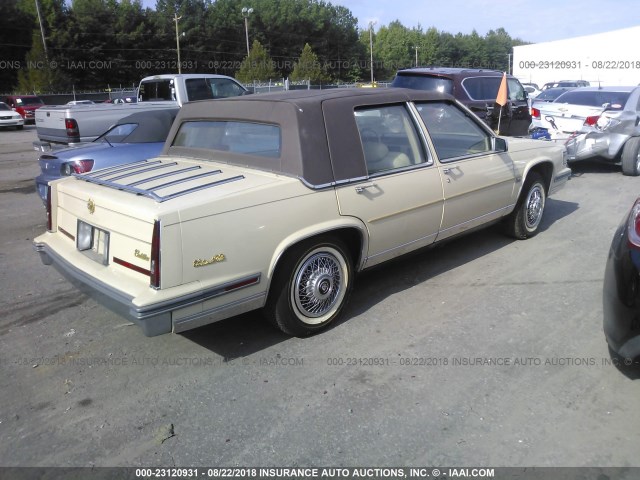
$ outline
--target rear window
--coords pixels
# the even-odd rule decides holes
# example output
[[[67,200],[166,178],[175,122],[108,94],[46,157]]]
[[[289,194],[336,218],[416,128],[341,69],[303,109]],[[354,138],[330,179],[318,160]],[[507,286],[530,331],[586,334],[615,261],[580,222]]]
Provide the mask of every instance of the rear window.
[[[605,91],[601,90],[595,91],[584,91],[575,90],[564,93],[555,100],[556,103],[565,103],[577,105],[597,107],[603,107],[607,106],[612,109],[617,110],[622,110],[630,95],[630,92],[625,92]]]
[[[140,86],[139,93],[140,99],[143,101],[156,101],[173,100],[175,99],[172,91],[173,86],[172,83],[174,81],[167,79],[162,80],[142,82]]]
[[[278,158],[281,153],[281,136],[280,127],[275,125],[233,121],[190,121],[182,124],[171,146],[212,150],[244,154],[263,157]]]
[[[452,94],[453,90],[453,82],[451,79],[434,76],[420,75],[402,75],[398,74],[392,82],[392,87],[408,88],[418,90],[435,91],[443,93]]]

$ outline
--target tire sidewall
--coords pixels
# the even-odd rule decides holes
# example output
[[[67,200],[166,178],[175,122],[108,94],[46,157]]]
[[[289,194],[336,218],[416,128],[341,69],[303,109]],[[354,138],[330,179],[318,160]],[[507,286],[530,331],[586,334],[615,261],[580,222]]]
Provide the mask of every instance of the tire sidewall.
[[[276,299],[272,312],[267,312],[274,317],[276,326],[286,333],[298,336],[307,336],[325,328],[339,316],[348,300],[352,289],[354,276],[353,265],[349,252],[342,242],[336,239],[326,240],[319,239],[315,241],[308,241],[294,248],[288,253],[279,267],[272,288],[272,293]],[[313,256],[321,253],[326,253],[335,258],[341,269],[341,278],[344,283],[344,287],[330,310],[321,316],[313,317],[306,316],[299,308],[296,301],[296,280],[304,264]]]

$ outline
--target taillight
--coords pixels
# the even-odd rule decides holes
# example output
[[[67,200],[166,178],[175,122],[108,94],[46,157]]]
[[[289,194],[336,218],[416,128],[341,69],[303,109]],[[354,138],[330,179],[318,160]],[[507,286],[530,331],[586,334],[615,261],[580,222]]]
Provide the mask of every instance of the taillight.
[[[92,170],[94,164],[94,160],[88,159],[83,160],[79,160],[77,161],[64,163],[61,168],[61,175],[66,176],[73,174],[79,174],[88,172]]]
[[[632,209],[628,219],[627,229],[628,231],[628,239],[631,244],[636,247],[640,248],[640,199],[637,199]]]
[[[541,113],[539,109],[531,107],[531,115],[533,118],[540,119],[541,115]]]
[[[52,209],[51,190],[51,186],[47,184],[46,191],[46,213],[47,229],[50,233],[52,230]]]
[[[79,140],[80,135],[79,134],[79,128],[76,120],[74,119],[65,119],[65,125],[67,137],[71,140]]]
[[[584,124],[586,126],[595,127],[600,117],[599,115],[596,116],[590,116],[585,119]]]
[[[159,289],[161,280],[160,269],[161,265],[160,264],[161,257],[160,248],[160,221],[156,220],[154,224],[151,245],[150,277],[150,285],[152,288]]]

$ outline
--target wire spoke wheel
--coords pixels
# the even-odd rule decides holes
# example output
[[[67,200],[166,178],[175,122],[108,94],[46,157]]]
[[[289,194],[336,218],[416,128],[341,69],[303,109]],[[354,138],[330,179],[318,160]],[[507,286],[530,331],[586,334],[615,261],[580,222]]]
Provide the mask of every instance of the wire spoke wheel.
[[[529,192],[527,199],[526,214],[525,222],[528,230],[534,230],[540,223],[544,209],[544,203],[545,201],[543,187],[539,184],[534,184],[533,188]]]
[[[314,250],[307,255],[300,263],[291,286],[292,303],[297,311],[297,315],[304,323],[319,323],[325,320],[326,316],[332,314],[340,305],[345,295],[348,278],[348,274],[345,260],[339,252],[332,248],[327,247]]]

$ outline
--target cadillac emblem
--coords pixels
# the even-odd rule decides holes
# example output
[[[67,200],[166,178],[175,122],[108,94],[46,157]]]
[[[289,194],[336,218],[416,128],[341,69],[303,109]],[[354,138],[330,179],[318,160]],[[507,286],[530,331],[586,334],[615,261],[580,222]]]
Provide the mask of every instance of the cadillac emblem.
[[[95,211],[95,203],[90,197],[87,203],[87,208],[90,214],[93,214]]]

